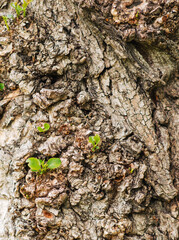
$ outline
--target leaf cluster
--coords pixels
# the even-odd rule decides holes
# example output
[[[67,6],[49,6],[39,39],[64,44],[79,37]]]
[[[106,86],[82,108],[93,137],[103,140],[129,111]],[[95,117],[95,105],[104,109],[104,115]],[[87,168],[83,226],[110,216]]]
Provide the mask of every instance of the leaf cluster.
[[[23,13],[24,18],[26,16],[26,12],[27,6],[33,1],[31,0],[23,0],[23,3],[21,7],[17,2],[11,3],[11,6],[15,9],[18,19],[20,16],[22,11]]]
[[[97,133],[95,136],[90,136],[89,139],[89,144],[90,142],[93,146],[92,150],[93,152],[98,149],[99,149],[98,143],[99,145],[100,141],[100,137]]]
[[[45,172],[49,169],[54,169],[58,168],[61,164],[61,160],[58,158],[50,158],[45,164],[45,160],[43,160],[35,158],[31,157],[33,158],[29,158],[25,161],[27,162],[29,167],[30,167],[31,171],[36,172],[40,174],[46,173]]]
[[[44,127],[43,128],[39,127],[37,127],[38,131],[41,132],[45,132],[49,130],[50,129],[50,125],[48,123],[44,123]]]
[[[28,6],[33,0],[23,0],[23,4],[21,6],[16,2],[11,3],[10,5],[14,8],[16,12],[17,17],[18,19],[23,11],[23,17],[27,16],[26,15],[26,10]],[[9,15],[9,14],[5,16],[2,16],[3,19],[8,31],[10,30],[10,28],[8,22],[9,19],[14,19],[13,15]]]

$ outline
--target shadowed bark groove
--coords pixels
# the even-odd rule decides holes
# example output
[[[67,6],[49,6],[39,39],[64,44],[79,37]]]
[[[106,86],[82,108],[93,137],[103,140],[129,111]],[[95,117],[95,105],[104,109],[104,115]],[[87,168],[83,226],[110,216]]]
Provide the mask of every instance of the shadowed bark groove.
[[[90,0],[33,0],[28,9],[26,18],[21,18],[10,22],[10,31],[6,30],[3,20],[0,20],[0,82],[5,83],[5,90],[0,92],[0,223],[0,240],[49,240],[71,240],[75,239],[88,240],[127,240],[178,239],[178,208],[177,195],[179,187],[178,144],[178,99],[179,87],[177,79],[178,58],[178,2],[173,0],[150,1]],[[26,163],[28,157],[35,157],[47,160],[51,157],[59,157],[63,165],[58,169],[39,175],[30,171]],[[101,137],[100,149],[93,153],[87,137],[97,134]],[[0,16],[12,11],[9,6],[9,1],[0,0]],[[50,130],[44,133],[39,133],[37,128],[45,123],[50,123]]]

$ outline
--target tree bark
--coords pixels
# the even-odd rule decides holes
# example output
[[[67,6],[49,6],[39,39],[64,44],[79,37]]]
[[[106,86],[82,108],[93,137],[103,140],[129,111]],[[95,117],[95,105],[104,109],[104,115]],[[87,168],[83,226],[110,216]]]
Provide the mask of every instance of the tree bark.
[[[0,25],[0,82],[5,83],[5,89],[0,92],[0,230],[0,240],[28,240],[32,239],[57,240],[96,240],[141,239],[178,240],[178,206],[177,195],[179,187],[178,140],[178,101],[179,85],[177,79],[178,75],[178,0],[149,1],[91,0],[33,0],[28,7],[26,17],[15,18],[9,22],[10,31],[8,32],[2,19]],[[47,160],[51,157],[61,158],[62,164],[60,168],[40,175],[30,170],[26,162],[29,156]],[[99,150],[92,152],[88,138],[98,133],[101,139]],[[13,12],[8,0],[0,0],[0,16]],[[39,133],[37,127],[42,125],[49,122],[50,128],[47,132]]]

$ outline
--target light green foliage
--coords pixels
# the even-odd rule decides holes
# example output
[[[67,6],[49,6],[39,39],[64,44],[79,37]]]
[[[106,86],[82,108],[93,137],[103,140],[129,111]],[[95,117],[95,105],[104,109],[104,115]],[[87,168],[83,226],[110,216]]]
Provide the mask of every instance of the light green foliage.
[[[133,168],[129,168],[131,175],[133,173],[134,169]]]
[[[11,3],[11,6],[15,9],[17,17],[18,17],[18,19],[23,11],[23,17],[27,16],[26,15],[26,10],[28,6],[33,0],[23,0],[23,3],[21,7],[17,2],[15,2]],[[3,19],[8,31],[10,30],[8,22],[8,19],[13,19],[13,15],[5,15],[7,16],[2,16]]]
[[[45,132],[49,130],[50,129],[50,125],[48,123],[44,123],[44,128],[38,127],[37,128],[39,132]]]
[[[9,14],[5,15],[7,16],[2,16],[3,19],[8,31],[9,31],[10,28],[9,27],[8,21],[9,19],[13,19],[13,15]]]
[[[61,164],[61,160],[58,158],[50,158],[47,163],[49,169],[53,169],[58,168]]]
[[[0,91],[3,91],[4,89],[4,83],[0,83]]]
[[[23,3],[21,7],[17,2],[11,3],[11,6],[15,9],[18,19],[20,16],[22,11],[23,13],[24,18],[26,16],[26,12],[27,6],[33,1],[31,0],[23,0]]]
[[[28,6],[32,1],[33,0],[28,0],[26,1],[24,0],[23,3],[22,7],[23,11],[23,15],[25,18],[26,14],[26,10]]]
[[[6,16],[2,16],[3,19],[8,31],[9,31],[10,27],[9,29],[8,21],[8,17]]]
[[[31,171],[36,172],[41,174],[45,173],[48,169],[54,169],[58,168],[61,164],[61,160],[58,158],[50,158],[45,164],[45,160],[43,160],[35,158],[31,157],[33,158],[29,158],[25,161],[27,162],[29,167],[30,167]]]
[[[37,172],[41,170],[41,162],[42,160],[35,158],[30,158],[25,161],[29,163],[28,165],[31,169],[33,171],[37,171]]]
[[[21,13],[23,10],[21,6],[16,2],[12,3],[11,2],[11,6],[15,9],[18,19],[19,18]]]
[[[98,145],[100,141],[100,137],[97,133],[95,136],[90,136],[89,139],[89,144],[90,142],[93,146],[92,150],[93,152],[98,149],[99,149],[99,146]]]

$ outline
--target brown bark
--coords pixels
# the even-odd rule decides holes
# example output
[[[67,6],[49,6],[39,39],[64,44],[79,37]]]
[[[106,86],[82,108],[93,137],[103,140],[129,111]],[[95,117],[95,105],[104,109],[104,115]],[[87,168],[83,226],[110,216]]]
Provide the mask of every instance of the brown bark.
[[[0,178],[0,223],[2,227],[0,231],[0,240],[45,239],[69,240],[76,239],[86,240],[151,239],[178,239],[178,208],[177,195],[179,187],[178,145],[178,96],[179,88],[177,80],[178,56],[178,1],[158,1],[82,0],[34,0],[29,6],[26,18],[17,18],[9,23],[10,31],[6,30],[3,20],[0,25],[0,82],[5,83],[5,90],[0,92]],[[48,160],[49,157],[59,157],[62,161],[61,168],[39,175],[30,171],[25,161],[29,156]],[[101,138],[100,149],[93,153],[87,138],[98,133]],[[9,6],[9,1],[0,0],[1,15],[12,11]],[[45,133],[39,133],[36,127],[48,122],[51,129]]]

